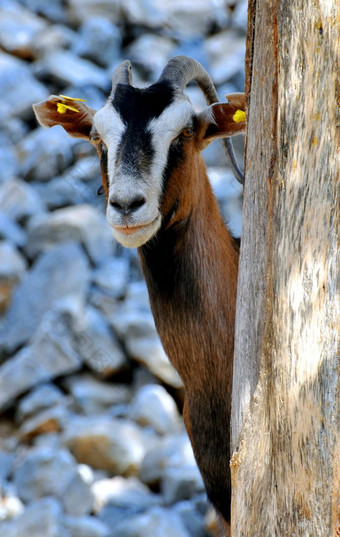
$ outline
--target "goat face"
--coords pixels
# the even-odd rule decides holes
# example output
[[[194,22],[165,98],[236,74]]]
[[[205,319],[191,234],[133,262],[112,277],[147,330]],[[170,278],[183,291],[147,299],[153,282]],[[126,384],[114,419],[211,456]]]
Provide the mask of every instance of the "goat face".
[[[96,146],[100,158],[103,184],[107,201],[107,219],[117,240],[126,247],[138,247],[149,241],[163,225],[168,225],[179,211],[185,190],[190,199],[195,178],[196,155],[215,138],[229,137],[244,131],[245,121],[235,120],[235,111],[245,109],[244,94],[235,94],[228,96],[229,103],[216,103],[218,97],[209,76],[199,63],[185,57],[176,57],[169,61],[157,83],[145,89],[134,88],[131,84],[131,67],[129,62],[123,62],[114,73],[111,95],[104,106],[97,113],[77,99],[51,96],[48,100],[33,106],[36,116],[42,126],[49,127],[60,123],[71,136],[86,138]],[[208,102],[213,104],[197,115],[183,91],[189,80],[195,80],[203,91]]]
[[[182,94],[178,94],[170,84],[161,82],[145,90],[137,89],[127,85],[119,84],[115,91],[113,99],[108,101],[104,107],[95,114],[91,136],[98,141],[98,150],[102,164],[104,186],[107,193],[107,219],[117,240],[125,246],[138,247],[144,244],[156,234],[164,219],[162,208],[164,198],[166,194],[167,173],[170,167],[174,168],[174,148],[179,146],[179,138],[194,132],[195,113],[189,101]],[[172,163],[168,162],[172,153]]]

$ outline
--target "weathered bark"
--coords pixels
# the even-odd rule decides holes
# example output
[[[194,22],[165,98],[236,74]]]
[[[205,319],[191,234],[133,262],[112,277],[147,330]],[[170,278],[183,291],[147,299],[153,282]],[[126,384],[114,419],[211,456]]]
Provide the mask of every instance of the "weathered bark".
[[[239,274],[235,353],[232,430],[233,457],[231,463],[233,483],[232,530],[234,537],[271,537],[276,536],[335,537],[340,534],[340,428],[339,285],[340,247],[339,118],[337,114],[337,92],[339,88],[339,9],[337,0],[250,0],[246,65],[246,91],[249,96],[242,246]]]

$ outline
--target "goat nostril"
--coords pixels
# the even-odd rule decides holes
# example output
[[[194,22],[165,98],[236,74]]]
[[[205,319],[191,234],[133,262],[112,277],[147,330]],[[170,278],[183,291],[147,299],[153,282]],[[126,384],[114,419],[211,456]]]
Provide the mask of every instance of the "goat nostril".
[[[129,200],[121,200],[117,198],[110,198],[110,205],[118,212],[127,215],[132,213],[136,211],[146,203],[146,198],[143,196],[139,196]]]

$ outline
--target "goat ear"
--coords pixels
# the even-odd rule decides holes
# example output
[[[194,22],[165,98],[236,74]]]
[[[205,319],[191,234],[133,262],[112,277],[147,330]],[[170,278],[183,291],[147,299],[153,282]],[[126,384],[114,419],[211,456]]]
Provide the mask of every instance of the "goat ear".
[[[92,127],[92,120],[96,111],[85,105],[83,100],[64,96],[59,96],[51,95],[48,99],[39,103],[33,105],[33,109],[38,122],[44,127],[48,128],[57,125],[61,125],[72,137],[89,139],[90,132]]]
[[[245,95],[242,93],[235,93],[226,96],[228,102],[224,103],[216,103],[210,106],[201,113],[199,118],[204,127],[203,132],[202,143],[203,147],[207,146],[209,143],[218,138],[222,138],[234,136],[245,131],[246,124],[245,117]]]

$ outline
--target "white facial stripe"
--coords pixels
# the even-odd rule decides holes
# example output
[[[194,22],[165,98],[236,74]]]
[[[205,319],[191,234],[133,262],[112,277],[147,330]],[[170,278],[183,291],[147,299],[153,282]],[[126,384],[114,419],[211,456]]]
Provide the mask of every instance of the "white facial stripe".
[[[111,102],[107,102],[105,106],[96,113],[93,119],[94,125],[99,135],[107,147],[108,153],[108,177],[112,179],[115,167],[116,155],[121,139],[126,127],[123,122],[120,116],[112,106]]]
[[[162,187],[162,180],[165,167],[167,163],[167,158],[170,145],[174,138],[178,136],[183,128],[189,123],[194,113],[194,109],[188,100],[185,99],[181,100],[177,100],[164,110],[164,111],[159,117],[152,120],[149,124],[149,129],[152,133],[153,141],[153,145],[155,152],[151,168],[151,174],[158,187],[158,194],[160,194]]]

